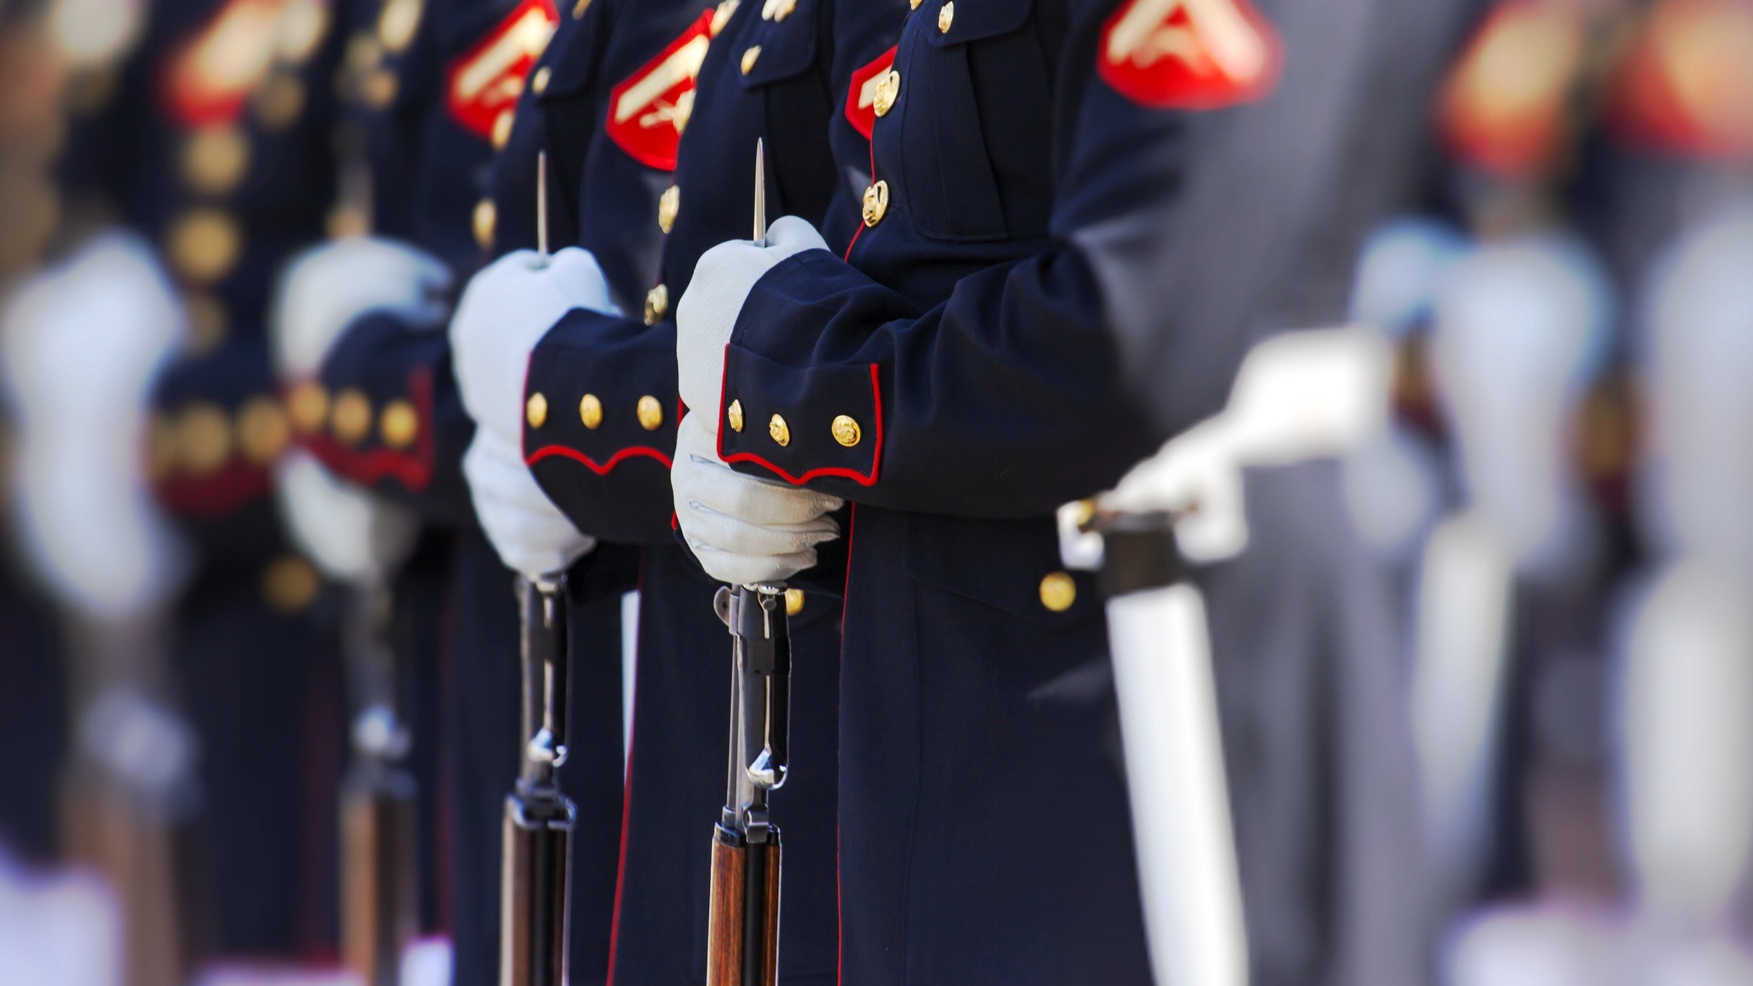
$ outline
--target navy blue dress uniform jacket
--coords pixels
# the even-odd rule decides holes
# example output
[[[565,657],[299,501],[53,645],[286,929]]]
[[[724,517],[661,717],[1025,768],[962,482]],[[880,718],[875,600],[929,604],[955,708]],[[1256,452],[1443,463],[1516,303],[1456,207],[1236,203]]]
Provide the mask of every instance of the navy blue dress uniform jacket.
[[[269,495],[269,469],[287,443],[288,428],[271,377],[262,326],[273,276],[287,256],[317,239],[334,177],[329,145],[334,10],[324,4],[290,3],[277,20],[223,0],[190,0],[152,5],[142,40],[124,63],[101,70],[82,87],[60,169],[67,216],[122,223],[156,245],[190,316],[191,346],[158,382],[147,462],[158,496],[198,549],[195,579],[177,606],[171,652],[178,692],[201,741],[198,772],[203,794],[192,893],[197,956],[331,956],[335,946],[334,801],[343,723],[332,699],[338,684],[335,603],[312,567],[285,543]],[[234,75],[209,70],[242,62],[254,70]],[[216,45],[227,46],[234,58],[215,62]]]
[[[726,239],[747,235],[752,214],[755,139],[765,139],[770,213],[793,212],[822,219],[844,180],[834,169],[835,154],[868,154],[868,142],[844,108],[855,72],[887,57],[903,9],[896,3],[837,6],[822,0],[757,4],[751,0],[706,10],[693,29],[610,90],[601,124],[618,147],[636,158],[658,154],[627,127],[641,120],[668,120],[685,133],[656,206],[633,220],[665,235],[658,273],[634,299],[622,300],[625,318],[574,310],[551,330],[532,354],[525,396],[547,413],[526,419],[524,454],[541,486],[581,529],[607,542],[642,545],[642,603],[627,825],[611,979],[621,985],[699,982],[704,978],[710,826],[722,802],[729,662],[728,637],[710,608],[716,585],[673,540],[668,472],[679,414],[671,314],[701,252]],[[840,561],[827,561],[790,599],[795,655],[792,771],[773,809],[787,845],[780,980],[797,984],[833,982],[836,962],[836,706]],[[679,94],[647,80],[673,59],[689,59],[700,73],[693,91]],[[583,202],[621,193],[587,174]],[[853,224],[845,221],[834,234],[846,243]]]

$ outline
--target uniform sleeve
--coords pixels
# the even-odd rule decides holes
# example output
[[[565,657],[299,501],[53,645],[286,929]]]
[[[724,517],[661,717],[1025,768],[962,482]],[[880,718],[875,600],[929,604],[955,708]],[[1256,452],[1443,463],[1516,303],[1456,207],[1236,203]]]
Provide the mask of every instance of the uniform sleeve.
[[[858,502],[905,510],[999,518],[1037,515],[1107,487],[1175,431],[1219,409],[1243,347],[1202,340],[1150,301],[1170,260],[1188,142],[1186,114],[1141,106],[1095,79],[1092,67],[1102,14],[1115,6],[1101,3],[1073,23],[1054,96],[1056,178],[1045,250],[961,278],[945,301],[924,311],[823,250],[795,256],[770,271],[750,292],[728,350],[721,406],[721,455],[740,471],[810,486]],[[1201,372],[1162,380],[1131,371],[1125,356],[1127,339],[1165,334]],[[1165,413],[1152,413],[1146,384],[1180,388]]]

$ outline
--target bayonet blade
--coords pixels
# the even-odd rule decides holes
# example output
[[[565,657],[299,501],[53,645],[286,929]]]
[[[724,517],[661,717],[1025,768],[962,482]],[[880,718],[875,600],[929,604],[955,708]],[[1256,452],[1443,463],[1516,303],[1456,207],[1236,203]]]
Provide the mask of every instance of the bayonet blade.
[[[758,137],[757,144],[755,170],[753,241],[760,246],[766,246],[766,215],[765,177],[764,158],[764,141]]]
[[[538,250],[541,262],[545,265],[549,258],[547,191],[547,159],[545,150],[538,153],[538,176],[536,193]]]

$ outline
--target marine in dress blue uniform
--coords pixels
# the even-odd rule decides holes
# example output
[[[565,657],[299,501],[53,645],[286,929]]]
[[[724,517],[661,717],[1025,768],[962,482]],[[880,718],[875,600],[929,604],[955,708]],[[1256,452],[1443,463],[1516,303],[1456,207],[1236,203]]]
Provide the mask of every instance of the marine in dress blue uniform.
[[[607,543],[640,545],[642,600],[625,852],[622,860],[611,979],[618,984],[697,982],[704,980],[710,826],[722,804],[729,641],[710,604],[718,583],[704,575],[673,539],[668,478],[678,415],[671,302],[685,289],[694,261],[708,246],[746,231],[753,209],[750,166],[757,137],[765,139],[775,208],[826,219],[844,242],[854,223],[827,220],[828,202],[846,188],[833,156],[869,154],[854,76],[886,63],[902,11],[898,4],[834,5],[821,0],[764,3],[728,2],[702,13],[689,31],[607,93],[601,124],[621,154],[673,173],[651,210],[628,220],[665,234],[658,271],[624,317],[575,309],[546,334],[530,355],[523,454],[538,482],[581,530]],[[840,558],[828,560],[788,597],[795,655],[792,771],[774,811],[787,840],[780,980],[790,983],[830,982],[835,976],[835,767]],[[699,71],[698,85],[684,94],[654,80],[679,58],[692,58]],[[586,210],[594,198],[619,198],[615,185],[587,174],[582,191]],[[653,142],[634,125],[647,120],[673,128],[669,144]],[[584,236],[614,280],[615,260],[592,242],[589,221]]]
[[[321,205],[331,196],[332,166],[328,148],[333,7],[297,0],[266,18],[243,2],[189,2],[153,6],[142,42],[125,65],[98,72],[94,98],[80,102],[62,165],[69,216],[90,216],[97,208],[154,241],[174,278],[193,331],[190,350],[159,379],[148,463],[160,502],[175,516],[199,555],[194,578],[177,605],[171,654],[180,692],[201,741],[199,773],[204,796],[199,819],[197,955],[318,960],[334,951],[333,816],[341,721],[330,699],[337,684],[334,603],[315,571],[282,540],[268,493],[268,469],[286,445],[289,431],[269,374],[262,324],[272,273],[290,252],[320,236]]]

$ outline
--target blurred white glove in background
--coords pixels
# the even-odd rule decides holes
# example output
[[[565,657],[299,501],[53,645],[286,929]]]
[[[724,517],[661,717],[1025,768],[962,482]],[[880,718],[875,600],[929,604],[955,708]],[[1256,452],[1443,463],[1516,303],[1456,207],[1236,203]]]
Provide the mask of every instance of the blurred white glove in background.
[[[672,478],[676,514],[685,539],[704,569],[715,579],[737,585],[783,580],[816,564],[816,545],[839,536],[837,524],[827,514],[843,505],[840,499],[800,487],[794,487],[739,474],[718,458],[711,424],[715,415],[690,412],[680,421]]]
[[[187,336],[187,318],[150,247],[133,234],[108,233],[95,238],[70,259],[39,274],[19,288],[0,319],[0,361],[7,397],[19,417],[19,434],[12,471],[19,534],[28,562],[49,589],[67,605],[89,617],[118,620],[142,613],[169,598],[179,586],[186,562],[174,532],[152,499],[143,467],[144,435],[153,381]]]
[[[786,216],[771,224],[765,247],[750,241],[726,241],[707,251],[698,262],[688,288],[677,306],[678,385],[683,403],[689,408],[705,412],[705,424],[710,426],[716,449],[718,405],[721,397],[724,355],[740,312],[755,283],[777,264],[796,254],[812,249],[828,249],[825,242],[815,228],[801,218]]]
[[[537,253],[525,250],[508,254],[478,273],[468,284],[450,328],[454,370],[465,407],[478,426],[463,463],[477,517],[504,564],[533,580],[562,570],[596,545],[594,539],[579,532],[542,492],[522,456],[523,394],[530,353],[549,329],[574,307],[616,315],[605,278],[593,255],[576,247],[557,252],[544,265]]]
[[[317,376],[331,348],[355,320],[371,311],[389,311],[410,327],[436,329],[443,326],[451,274],[441,260],[397,241],[355,236],[307,249],[288,264],[270,311],[269,329],[278,377],[289,382]],[[386,579],[406,558],[418,536],[418,519],[408,510],[335,477],[312,455],[294,449],[275,466],[275,487],[280,510],[292,539],[328,576],[357,585]]]

